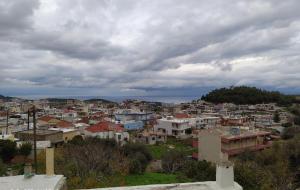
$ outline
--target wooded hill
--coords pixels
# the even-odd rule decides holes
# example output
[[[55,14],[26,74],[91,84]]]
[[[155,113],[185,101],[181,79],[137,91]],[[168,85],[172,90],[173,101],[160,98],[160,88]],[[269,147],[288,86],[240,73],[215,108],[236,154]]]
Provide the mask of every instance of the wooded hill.
[[[222,88],[211,91],[211,92],[204,96],[202,96],[201,100],[204,100],[213,103],[224,103],[245,104],[251,104],[272,103],[276,103],[280,105],[289,105],[296,101],[296,100],[295,96],[287,95],[285,95],[279,92],[275,91],[268,91],[256,88],[256,87],[239,86],[239,87]]]

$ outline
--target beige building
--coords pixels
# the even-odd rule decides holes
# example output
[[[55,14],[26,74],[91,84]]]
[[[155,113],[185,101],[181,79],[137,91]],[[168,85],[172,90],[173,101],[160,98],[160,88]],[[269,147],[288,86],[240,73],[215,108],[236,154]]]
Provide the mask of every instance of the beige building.
[[[167,140],[167,135],[163,133],[151,131],[152,130],[146,131],[148,130],[144,130],[144,131],[138,134],[136,138],[135,137],[136,142],[147,144],[153,145],[159,143],[165,143]]]
[[[80,131],[76,129],[72,129],[58,128],[49,128],[49,130],[54,131],[59,131],[63,132],[63,137],[62,137],[64,142],[66,143],[71,140],[76,136],[80,134],[79,132]]]
[[[52,145],[56,145],[55,146],[63,143],[63,132],[61,131],[42,130],[41,130],[36,130],[36,140],[39,141],[50,141]],[[34,137],[33,130],[26,130],[24,131],[16,132],[14,136],[22,141],[33,141]]]
[[[255,130],[245,130],[234,127],[213,129],[211,130],[203,130],[199,132],[198,145],[198,160],[205,160],[217,163],[222,158],[229,159],[227,158],[233,157],[242,153],[246,151],[257,151],[265,149],[271,147],[272,143],[268,140],[268,136],[270,136],[270,132],[261,131]]]

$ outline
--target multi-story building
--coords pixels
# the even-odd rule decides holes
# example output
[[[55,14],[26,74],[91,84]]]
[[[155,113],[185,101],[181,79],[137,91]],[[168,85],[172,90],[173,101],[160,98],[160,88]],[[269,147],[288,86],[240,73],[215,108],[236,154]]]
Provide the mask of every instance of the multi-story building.
[[[161,132],[169,136],[173,136],[177,138],[185,138],[190,136],[192,131],[191,129],[190,122],[191,121],[184,119],[178,119],[171,117],[166,117],[168,118],[164,118],[157,120],[157,124],[154,125],[154,131],[159,132]]]
[[[271,142],[269,140],[270,132],[254,130],[242,130],[236,127],[231,127],[227,128],[222,128],[207,130],[203,130],[199,132],[198,145],[198,160],[205,160],[213,162],[219,162],[222,157],[229,158],[240,154],[246,151],[257,151],[262,150],[271,146]]]
[[[145,124],[149,123],[154,117],[152,112],[141,112],[128,109],[126,110],[120,110],[115,113],[115,120],[119,123],[123,124],[125,129],[130,130],[134,130],[141,129],[143,128]]]

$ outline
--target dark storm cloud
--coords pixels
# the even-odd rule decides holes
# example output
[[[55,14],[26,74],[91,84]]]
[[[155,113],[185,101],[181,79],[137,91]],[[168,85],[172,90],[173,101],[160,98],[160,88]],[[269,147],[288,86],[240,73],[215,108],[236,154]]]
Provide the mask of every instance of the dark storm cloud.
[[[169,92],[171,88],[188,93],[196,91],[187,89],[195,89],[244,84],[271,87],[295,87],[300,86],[300,80],[297,74],[300,70],[300,33],[300,0],[255,0],[251,1],[219,0],[206,1],[192,0],[137,1],[129,0],[116,1],[100,0],[55,0],[51,1],[17,0],[8,1],[0,0],[0,66],[1,75],[0,90],[7,86],[38,88],[47,88],[74,89],[99,89],[91,92],[96,93],[106,92],[133,93]]]

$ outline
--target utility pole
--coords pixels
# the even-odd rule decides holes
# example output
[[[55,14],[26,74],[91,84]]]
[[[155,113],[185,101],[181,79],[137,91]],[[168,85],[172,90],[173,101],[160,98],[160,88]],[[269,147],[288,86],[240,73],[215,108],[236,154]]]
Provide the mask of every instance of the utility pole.
[[[36,134],[36,110],[34,105],[33,108],[33,129],[34,145],[34,161],[35,169],[35,173],[37,173],[37,149]]]
[[[7,114],[6,121],[6,135],[8,135],[9,119],[9,110],[7,107],[7,111],[6,116]]]
[[[30,113],[29,108],[27,114],[28,114],[27,121],[27,130],[29,130],[30,124]]]

